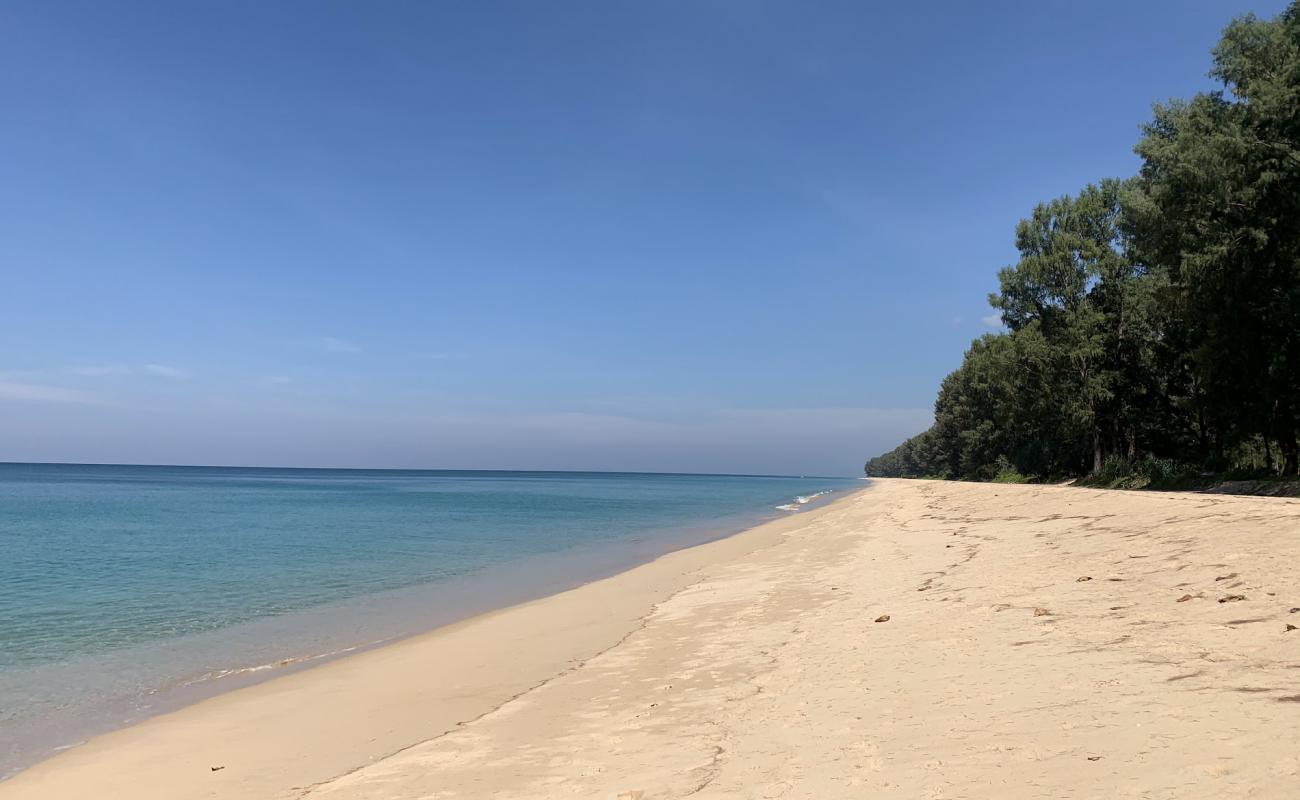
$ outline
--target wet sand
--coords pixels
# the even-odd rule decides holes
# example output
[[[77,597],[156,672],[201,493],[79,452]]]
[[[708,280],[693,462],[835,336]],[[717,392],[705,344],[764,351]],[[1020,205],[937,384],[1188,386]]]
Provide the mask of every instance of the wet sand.
[[[1300,577],[1300,500],[911,481],[878,481],[868,490],[726,539],[668,555],[612,578],[219,697],[94,740],[0,784],[0,798],[290,798],[786,797],[1009,798],[1115,797],[1300,797],[1300,629]]]

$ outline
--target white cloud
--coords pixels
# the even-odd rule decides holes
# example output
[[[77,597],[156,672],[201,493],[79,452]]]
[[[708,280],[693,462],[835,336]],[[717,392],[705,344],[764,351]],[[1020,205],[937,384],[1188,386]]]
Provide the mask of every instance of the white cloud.
[[[65,372],[74,375],[92,377],[127,374],[132,371],[129,367],[122,365],[80,365],[65,368]]]
[[[981,320],[986,326],[993,328],[1000,328],[1003,326],[1001,313],[995,313],[982,317]]]
[[[0,400],[10,400],[67,403],[81,403],[94,402],[94,397],[88,394],[60,387],[4,381],[0,381]]]
[[[866,458],[889,450],[932,423],[929,408],[843,408],[719,409],[695,414],[663,416],[581,413],[517,414],[424,409],[385,409],[378,413],[317,406],[301,398],[268,406],[208,405],[202,414],[172,404],[136,408],[55,388],[0,385],[0,396],[67,401],[59,403],[7,402],[0,416],[0,437],[9,459],[105,462],[509,469],[583,469],[828,475],[858,475]],[[151,435],[164,423],[169,436]]]
[[[173,378],[179,378],[187,376],[185,372],[174,367],[158,364],[147,364],[136,368],[119,364],[103,364],[99,365],[78,365],[65,368],[64,373],[86,377],[98,377],[134,374],[142,372],[158,376]]]
[[[168,366],[156,364],[149,364],[142,367],[146,372],[155,375],[172,378],[181,378],[187,376],[184,371]]]
[[[320,343],[323,348],[329,352],[355,354],[362,352],[362,349],[358,346],[331,336],[326,336],[320,338]]]
[[[576,412],[545,414],[442,414],[369,423],[367,433],[392,441],[393,461],[413,464],[432,455],[442,464],[469,464],[481,468],[589,469],[788,474],[857,474],[866,458],[885,451],[929,426],[934,418],[929,408],[867,408],[724,409],[698,416],[677,419]]]

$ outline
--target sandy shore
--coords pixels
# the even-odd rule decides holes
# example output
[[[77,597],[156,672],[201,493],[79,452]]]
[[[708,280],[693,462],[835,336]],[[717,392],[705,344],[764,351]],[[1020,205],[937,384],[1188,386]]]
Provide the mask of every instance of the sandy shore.
[[[869,490],[733,537],[670,555],[607,580],[216,698],[92,741],[0,784],[0,798],[475,798],[882,797],[913,798],[1300,798],[1300,629],[1300,609],[1300,500],[882,480]]]

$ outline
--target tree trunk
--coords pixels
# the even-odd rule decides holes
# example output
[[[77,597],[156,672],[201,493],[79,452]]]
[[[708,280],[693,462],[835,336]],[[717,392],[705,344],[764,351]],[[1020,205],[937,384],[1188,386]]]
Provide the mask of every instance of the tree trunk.
[[[1283,459],[1281,475],[1286,476],[1295,476],[1300,473],[1300,451],[1295,432],[1291,431],[1282,435],[1279,442],[1279,446]]]
[[[1203,462],[1208,460],[1210,453],[1206,424],[1203,410],[1198,403],[1196,410],[1196,436],[1198,449]]]
[[[1093,474],[1100,474],[1102,467],[1102,452],[1100,431],[1097,427],[1093,427]]]

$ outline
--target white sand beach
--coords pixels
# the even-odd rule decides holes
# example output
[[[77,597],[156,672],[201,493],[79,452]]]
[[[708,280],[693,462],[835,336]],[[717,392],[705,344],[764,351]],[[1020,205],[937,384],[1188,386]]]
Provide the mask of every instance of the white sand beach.
[[[0,798],[347,798],[857,798],[1292,798],[1300,796],[1300,629],[1300,527],[1300,500],[921,481],[877,481],[864,491],[714,543],[677,552],[609,579],[214,698],[96,739],[0,783]]]

